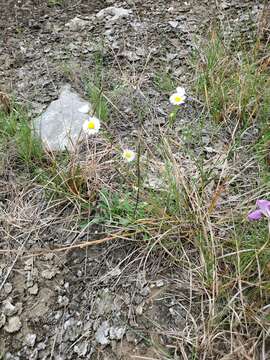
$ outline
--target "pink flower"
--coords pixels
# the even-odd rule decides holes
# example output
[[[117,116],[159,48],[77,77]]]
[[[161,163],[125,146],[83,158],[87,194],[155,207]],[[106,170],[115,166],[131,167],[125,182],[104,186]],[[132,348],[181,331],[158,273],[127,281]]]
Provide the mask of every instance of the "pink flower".
[[[263,200],[257,200],[256,203],[258,209],[249,213],[248,216],[248,220],[253,221],[259,220],[260,219],[264,216],[270,219],[270,201],[262,199]]]

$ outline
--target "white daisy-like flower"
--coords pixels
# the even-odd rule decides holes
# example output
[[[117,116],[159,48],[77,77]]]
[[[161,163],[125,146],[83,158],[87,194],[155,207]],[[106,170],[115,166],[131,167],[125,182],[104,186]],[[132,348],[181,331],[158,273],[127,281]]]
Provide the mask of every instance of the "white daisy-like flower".
[[[91,135],[93,135],[98,133],[100,128],[100,120],[97,118],[93,116],[90,116],[83,124],[83,130],[86,134]]]
[[[182,87],[177,87],[176,92],[170,96],[170,103],[174,105],[180,105],[184,103],[186,98],[186,92],[184,88]]]
[[[90,106],[87,104],[84,105],[77,110],[81,113],[87,114],[90,110]]]
[[[136,156],[136,154],[133,150],[127,149],[126,148],[123,152],[122,156],[124,160],[127,160],[125,161],[130,162],[134,160]]]

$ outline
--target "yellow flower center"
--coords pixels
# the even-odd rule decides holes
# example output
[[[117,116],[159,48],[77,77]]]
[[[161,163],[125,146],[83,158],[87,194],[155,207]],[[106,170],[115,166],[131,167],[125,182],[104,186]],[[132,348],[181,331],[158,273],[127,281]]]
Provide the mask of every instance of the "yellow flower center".
[[[92,121],[89,121],[88,125],[88,129],[95,129],[95,123],[92,119]]]
[[[180,95],[176,95],[175,97],[175,101],[178,103],[182,102],[183,100],[183,99]]]

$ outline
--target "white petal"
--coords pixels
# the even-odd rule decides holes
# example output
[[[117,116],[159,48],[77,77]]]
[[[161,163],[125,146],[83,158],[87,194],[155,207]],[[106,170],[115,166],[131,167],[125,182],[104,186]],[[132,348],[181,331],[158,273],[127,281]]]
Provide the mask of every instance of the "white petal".
[[[83,123],[82,127],[84,132],[88,133],[88,120],[87,120]]]
[[[93,120],[94,120],[95,125],[95,129],[92,130],[95,130],[97,133],[99,131],[100,127],[100,120],[98,118],[94,117],[90,118]]]
[[[177,94],[173,94],[169,97],[171,98],[169,99],[171,104],[173,105],[177,105],[177,103],[175,101],[175,95]]]
[[[186,88],[181,87],[177,87],[176,91],[178,95],[179,93],[180,96],[184,96],[186,92],[185,89]]]
[[[87,104],[83,105],[82,107],[80,107],[78,111],[81,113],[84,113],[85,114],[89,112],[90,108],[91,107]]]

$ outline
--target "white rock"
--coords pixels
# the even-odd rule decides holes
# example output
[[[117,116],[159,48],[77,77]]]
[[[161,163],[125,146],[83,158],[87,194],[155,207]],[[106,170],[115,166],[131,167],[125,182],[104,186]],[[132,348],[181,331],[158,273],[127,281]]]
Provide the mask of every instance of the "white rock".
[[[0,317],[0,329],[5,325],[6,321],[6,316],[3,314],[1,314]]]
[[[56,274],[56,273],[55,269],[47,269],[45,270],[44,270],[41,272],[41,276],[46,279],[49,280],[51,280]]]
[[[39,290],[38,285],[36,282],[33,286],[28,288],[28,290],[29,294],[33,295],[37,295]]]
[[[177,28],[178,25],[178,21],[170,21],[168,22],[171,27],[176,28]]]
[[[80,345],[75,345],[74,348],[74,352],[78,354],[78,356],[84,357],[87,353],[88,347],[88,343],[86,341],[79,344]]]
[[[160,279],[156,281],[156,287],[158,287],[159,288],[164,286],[165,284],[163,280],[161,279]]]
[[[58,298],[58,302],[60,306],[64,307],[68,305],[69,304],[69,300],[67,296],[62,296],[61,294]]]
[[[98,343],[102,345],[106,345],[110,343],[109,335],[110,327],[108,321],[104,321],[98,328],[95,335],[95,338]]]
[[[125,334],[125,330],[127,330],[123,327],[110,327],[109,332],[109,336],[111,340],[121,340],[124,334]]]
[[[138,61],[141,58],[135,53],[137,52],[131,52],[133,51],[125,50],[127,51],[123,51],[121,54],[122,56],[127,58],[130,62]]]
[[[25,264],[24,269],[26,270],[30,270],[28,271],[32,270],[33,266],[33,262],[34,262],[32,257],[28,259],[23,263]]]
[[[72,31],[76,31],[83,30],[86,26],[90,24],[89,21],[84,20],[77,17],[76,17],[72,19],[67,23],[64,25],[67,27]]]
[[[78,110],[87,105],[91,108],[89,103],[81,98],[78,94],[72,91],[70,85],[66,85],[61,90],[59,98],[51,103],[43,114],[33,121],[33,126],[34,130],[41,139],[44,145],[48,150],[57,151],[65,150],[66,148],[70,150],[74,149],[82,135],[82,124],[89,116]]]
[[[4,290],[6,294],[10,294],[12,290],[12,284],[10,283],[5,283],[4,286]]]
[[[141,304],[137,306],[135,310],[136,314],[138,315],[142,315],[143,311],[143,304],[142,306]]]
[[[19,317],[17,316],[13,316],[8,319],[7,323],[4,328],[5,331],[9,333],[14,333],[19,331],[22,325],[22,324]]]
[[[36,334],[27,334],[25,338],[25,344],[28,346],[33,347],[35,344],[37,336]]]
[[[119,7],[120,8],[112,6],[103,9],[96,14],[96,17],[101,20],[107,17],[108,17],[111,22],[115,22],[122,18],[130,16],[132,12],[132,10],[126,9]]]
[[[89,104],[87,104],[78,109],[79,112],[82,113],[86,114],[90,111],[90,107]]]
[[[6,316],[10,316],[14,315],[17,311],[17,310],[16,306],[12,304],[9,300],[5,300],[3,303],[3,312]]]

